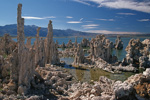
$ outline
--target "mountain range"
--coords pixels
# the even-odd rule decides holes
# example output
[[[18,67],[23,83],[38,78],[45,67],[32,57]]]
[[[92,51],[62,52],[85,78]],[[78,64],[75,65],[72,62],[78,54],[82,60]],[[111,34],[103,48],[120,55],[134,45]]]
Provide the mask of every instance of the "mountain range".
[[[100,33],[95,34],[97,33],[90,33],[79,31],[74,30],[70,29],[63,30],[59,29],[53,29],[53,36],[56,37],[73,37],[75,36],[80,37],[85,36],[83,37],[91,36],[89,37],[94,37],[98,34]],[[0,36],[2,36],[6,33],[10,34],[12,36],[17,36],[17,24],[12,24],[10,25],[0,26]],[[24,32],[26,37],[33,36],[31,37],[35,37],[37,33],[37,31],[36,31],[38,27],[39,26],[31,25],[24,25]],[[137,36],[141,37],[142,36],[146,37],[150,37],[150,33],[146,34],[120,34],[119,35],[123,37],[133,37]],[[39,35],[42,37],[46,37],[47,33],[47,28],[41,27]],[[111,37],[115,37],[119,34],[110,34],[105,34],[105,36]],[[103,34],[102,32],[101,34]]]
[[[79,31],[76,31],[71,29],[63,30],[57,29],[53,29],[53,36],[56,37],[61,37],[76,36],[93,36],[94,34],[94,36],[97,34],[91,33],[93,34]],[[2,36],[6,33],[10,34],[12,36],[17,36],[17,24],[12,24],[10,25],[0,26],[0,36]],[[24,29],[25,36],[36,36],[37,32],[36,29],[37,31],[38,26],[32,25],[26,25],[25,24]],[[47,34],[47,28],[44,28],[42,26],[39,34],[41,37],[45,37]]]

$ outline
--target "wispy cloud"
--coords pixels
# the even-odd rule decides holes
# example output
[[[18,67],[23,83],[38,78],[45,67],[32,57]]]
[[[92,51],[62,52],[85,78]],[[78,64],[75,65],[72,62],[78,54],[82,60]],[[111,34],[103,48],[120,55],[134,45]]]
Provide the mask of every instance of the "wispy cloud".
[[[49,17],[42,17],[45,18],[57,18],[55,16],[51,16]]]
[[[140,0],[142,1],[136,0],[75,0],[73,1],[78,1],[80,3],[85,4],[89,6],[91,6],[91,3],[90,5],[89,1],[94,3],[98,5],[98,7],[106,7],[116,9],[128,9],[142,12],[149,13],[150,13],[150,1],[148,0]]]
[[[137,21],[144,22],[150,21],[150,19],[141,19]]]
[[[94,33],[109,34],[141,34],[138,32],[123,32],[115,31],[103,30],[90,30],[85,32]]]
[[[66,23],[75,24],[82,23],[83,18],[79,18],[81,19],[78,21],[69,21]]]
[[[73,0],[73,1],[81,3],[86,5],[91,6],[91,4],[86,2],[83,0]]]
[[[66,16],[66,18],[69,18],[70,19],[74,17],[70,16]]]
[[[83,25],[81,26],[85,29],[91,29],[98,28],[96,27],[100,25],[96,24],[86,24],[88,25]]]
[[[82,23],[81,21],[68,21],[67,23],[75,24]]]
[[[97,19],[95,20],[107,21],[116,21],[113,19]]]
[[[84,18],[80,18],[80,21],[84,20],[82,19]]]
[[[45,19],[56,18],[55,16],[45,17],[39,17],[27,16],[21,16],[25,19],[33,19],[40,20]]]
[[[118,13],[116,14],[123,15],[135,15],[137,14],[131,13]]]

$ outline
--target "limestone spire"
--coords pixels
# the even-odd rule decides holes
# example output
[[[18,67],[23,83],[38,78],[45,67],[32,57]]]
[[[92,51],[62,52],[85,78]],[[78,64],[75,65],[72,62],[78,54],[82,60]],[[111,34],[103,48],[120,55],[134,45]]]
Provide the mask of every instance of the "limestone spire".
[[[52,21],[50,19],[48,26],[48,31],[47,38],[51,39],[50,40],[51,43],[53,40],[53,30]]]
[[[46,63],[51,63],[52,59],[52,49],[53,35],[53,29],[52,22],[50,19],[48,26],[48,33],[46,39]]]
[[[24,18],[21,17],[22,10],[21,12],[22,8],[22,4],[18,4],[17,13],[17,33],[18,47],[18,53],[21,53],[22,49],[24,45],[23,46],[25,38],[24,35]]]

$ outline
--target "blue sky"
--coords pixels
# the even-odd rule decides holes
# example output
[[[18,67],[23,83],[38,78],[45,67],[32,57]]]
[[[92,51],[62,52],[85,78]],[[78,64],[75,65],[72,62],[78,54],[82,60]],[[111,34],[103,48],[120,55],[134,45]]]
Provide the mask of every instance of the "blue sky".
[[[52,20],[54,29],[71,29],[95,33],[114,34],[116,33],[121,34],[125,34],[146,33],[150,33],[150,0],[0,0],[0,26],[3,26],[9,24],[16,24],[17,22],[17,6],[18,2],[23,4],[22,11],[22,15],[25,19],[25,25],[36,25],[42,27],[47,27],[49,20]]]

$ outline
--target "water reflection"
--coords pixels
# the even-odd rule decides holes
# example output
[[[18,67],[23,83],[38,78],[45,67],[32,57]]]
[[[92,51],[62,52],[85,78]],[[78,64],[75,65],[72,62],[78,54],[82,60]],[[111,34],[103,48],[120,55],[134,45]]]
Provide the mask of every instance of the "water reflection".
[[[84,81],[83,80],[85,74],[85,70],[83,70],[75,69],[77,79],[80,81]]]
[[[118,59],[118,60],[122,60],[124,58],[123,54],[123,50],[116,50],[116,55]]]
[[[68,65],[72,63],[74,58],[70,57],[71,58],[62,58],[60,59],[66,62],[66,67],[65,65],[66,70],[74,76],[77,81],[86,82],[84,81],[89,82],[92,80],[94,81],[98,81],[100,76],[105,76],[111,79],[115,80],[119,80],[123,81],[125,80],[130,76],[136,73],[128,72],[127,72],[120,74],[112,74],[102,70],[98,68],[92,69],[83,70],[74,68]]]

